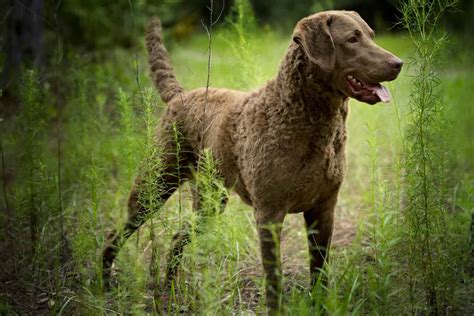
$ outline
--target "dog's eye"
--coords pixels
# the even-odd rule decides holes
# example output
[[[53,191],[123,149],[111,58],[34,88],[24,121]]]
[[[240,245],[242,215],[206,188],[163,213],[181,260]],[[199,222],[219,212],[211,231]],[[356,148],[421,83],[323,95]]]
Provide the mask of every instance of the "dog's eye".
[[[349,44],[350,43],[357,43],[358,41],[357,37],[354,36],[348,39]]]

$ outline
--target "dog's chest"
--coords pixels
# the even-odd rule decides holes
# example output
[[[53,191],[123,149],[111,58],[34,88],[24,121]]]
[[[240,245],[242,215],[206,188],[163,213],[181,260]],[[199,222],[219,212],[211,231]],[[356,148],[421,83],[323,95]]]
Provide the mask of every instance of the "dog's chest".
[[[316,119],[310,120],[308,116],[294,115],[289,119],[280,115],[259,117],[253,112],[247,126],[243,126],[235,148],[236,162],[240,173],[237,182],[242,184],[253,203],[257,203],[257,207],[276,208],[284,208],[288,211],[300,211],[316,202],[320,196],[337,189],[340,185],[344,176],[345,166],[344,148],[346,140],[345,117],[346,112],[341,110],[330,116],[323,117],[320,113]],[[260,118],[259,122],[255,117]]]
[[[326,179],[339,179],[343,173],[344,157],[345,133],[344,131],[338,132],[328,138],[326,144],[310,144],[309,146],[307,155],[302,158],[301,167],[301,172],[311,175],[317,175],[316,178],[320,178],[322,175]]]
[[[347,134],[343,118],[337,118],[337,121],[317,122],[320,124],[311,131],[311,134],[306,136],[307,140],[306,144],[300,141],[295,141],[296,146],[301,146],[301,148],[290,148],[288,150],[299,154],[298,164],[293,166],[294,170],[288,173],[288,200],[296,202],[290,208],[296,211],[304,211],[305,208],[310,208],[320,199],[338,189],[342,182],[345,174],[345,145],[347,138]]]

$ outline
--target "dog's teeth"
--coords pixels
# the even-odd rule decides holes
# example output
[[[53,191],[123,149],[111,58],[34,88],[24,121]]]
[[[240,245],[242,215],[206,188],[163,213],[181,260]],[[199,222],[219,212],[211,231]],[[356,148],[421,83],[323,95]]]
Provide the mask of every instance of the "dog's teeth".
[[[352,75],[348,75],[349,80],[350,79],[353,79],[353,76]]]

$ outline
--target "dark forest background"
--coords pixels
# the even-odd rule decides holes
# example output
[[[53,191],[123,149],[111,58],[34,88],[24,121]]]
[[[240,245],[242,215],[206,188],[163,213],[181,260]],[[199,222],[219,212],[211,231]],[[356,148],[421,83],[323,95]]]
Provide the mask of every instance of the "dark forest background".
[[[106,50],[119,47],[128,48],[137,46],[147,22],[152,15],[160,15],[166,29],[176,41],[184,40],[197,32],[206,32],[202,24],[208,25],[210,0],[171,0],[157,1],[145,0],[137,1],[83,0],[55,1],[33,0],[10,0],[0,3],[1,20],[0,45],[2,49],[0,56],[1,71],[0,78],[0,88],[2,92],[2,112],[12,110],[7,101],[15,98],[15,92],[21,66],[34,66],[44,71],[51,62],[56,51],[62,51],[60,58],[67,57],[68,51],[85,52]],[[358,11],[367,22],[380,32],[397,32],[396,24],[399,19],[398,0],[302,0],[262,1],[252,0],[251,3],[256,21],[261,27],[267,25],[277,30],[288,32],[298,19],[311,13],[334,8]],[[474,2],[469,0],[460,0],[456,10],[445,16],[446,24],[450,32],[456,32],[471,39],[473,33],[468,31],[474,29]],[[221,13],[218,23],[223,23],[234,13],[231,8],[234,4],[232,0],[214,0],[213,11]]]

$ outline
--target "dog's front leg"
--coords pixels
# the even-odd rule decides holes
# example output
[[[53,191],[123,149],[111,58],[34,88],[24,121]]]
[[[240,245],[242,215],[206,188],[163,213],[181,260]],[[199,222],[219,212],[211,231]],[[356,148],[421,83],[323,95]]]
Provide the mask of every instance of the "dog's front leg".
[[[280,252],[281,231],[284,215],[274,216],[268,216],[268,214],[260,214],[257,210],[257,225],[260,243],[262,262],[265,275],[266,302],[269,315],[276,315],[280,313],[282,306],[282,274]]]
[[[310,258],[310,267],[311,287],[313,287],[317,282],[322,268],[327,259],[333,230],[333,223],[334,211],[337,200],[337,194],[320,203],[314,208],[304,213],[306,225]],[[324,278],[322,283],[325,283]]]

